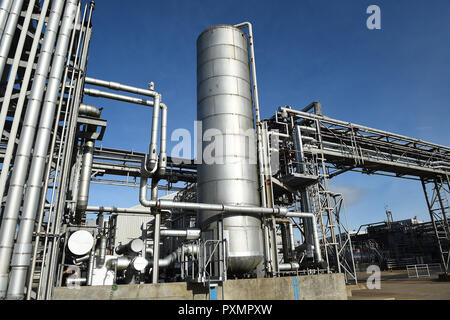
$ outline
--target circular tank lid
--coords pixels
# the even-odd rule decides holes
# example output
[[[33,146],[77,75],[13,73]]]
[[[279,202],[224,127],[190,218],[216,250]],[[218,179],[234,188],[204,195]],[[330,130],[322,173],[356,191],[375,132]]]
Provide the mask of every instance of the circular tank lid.
[[[142,257],[136,257],[132,262],[132,266],[134,270],[142,272],[144,271],[148,263],[146,259]]]
[[[68,247],[71,253],[75,254],[76,255],[84,255],[90,252],[94,243],[94,239],[91,233],[85,230],[80,230],[71,234],[68,241]]]
[[[144,247],[144,242],[140,239],[139,238],[132,240],[130,243],[130,248],[134,253],[138,253],[142,251]]]

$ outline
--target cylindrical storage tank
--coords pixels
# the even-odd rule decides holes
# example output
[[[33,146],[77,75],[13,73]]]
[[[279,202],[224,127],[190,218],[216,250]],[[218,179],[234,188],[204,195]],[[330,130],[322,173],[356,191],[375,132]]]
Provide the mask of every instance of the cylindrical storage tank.
[[[251,90],[251,84],[247,37],[241,30],[229,25],[217,25],[204,30],[197,39],[197,118],[202,124],[202,162],[198,165],[197,198],[199,203],[209,203],[248,206],[260,206],[260,198],[258,190],[256,139],[253,116]],[[224,237],[228,243],[228,271],[239,274],[252,271],[264,259],[261,220],[258,215],[239,214],[225,215],[223,221]],[[198,216],[203,237],[210,239],[218,239],[217,228],[218,212],[199,211]],[[210,136],[214,137],[206,142]]]

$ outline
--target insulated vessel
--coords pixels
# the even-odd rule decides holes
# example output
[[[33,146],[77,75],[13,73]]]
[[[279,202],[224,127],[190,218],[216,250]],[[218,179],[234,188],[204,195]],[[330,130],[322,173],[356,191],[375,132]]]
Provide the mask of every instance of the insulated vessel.
[[[239,29],[229,25],[216,25],[207,29],[200,34],[197,41],[197,118],[201,123],[203,141],[197,146],[202,152],[202,162],[198,165],[197,198],[199,203],[209,203],[245,206],[260,206],[260,198],[258,188],[256,137],[254,126],[247,36]],[[223,215],[224,237],[227,241],[228,270],[235,275],[253,271],[263,258],[263,244],[261,228],[261,218],[257,215],[243,214]],[[218,212],[206,211],[198,211],[198,219],[205,238],[218,240],[217,225]]]

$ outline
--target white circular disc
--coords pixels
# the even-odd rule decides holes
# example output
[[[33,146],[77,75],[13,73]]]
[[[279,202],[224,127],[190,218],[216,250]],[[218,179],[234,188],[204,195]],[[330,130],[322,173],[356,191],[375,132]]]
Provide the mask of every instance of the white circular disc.
[[[138,253],[142,251],[144,246],[144,242],[140,239],[139,238],[132,240],[130,244],[130,248],[134,253]]]
[[[142,272],[143,271],[144,271],[148,263],[146,259],[142,257],[135,257],[137,258],[133,259],[132,264],[134,270]]]
[[[93,237],[91,233],[85,230],[80,230],[71,234],[68,241],[68,247],[70,251],[71,252],[76,255],[84,255],[88,253],[89,253],[93,246],[94,242],[94,241]]]

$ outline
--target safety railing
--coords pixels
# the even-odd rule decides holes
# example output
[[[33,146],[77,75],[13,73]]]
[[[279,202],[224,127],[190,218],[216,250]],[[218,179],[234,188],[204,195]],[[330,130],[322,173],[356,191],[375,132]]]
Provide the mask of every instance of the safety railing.
[[[442,272],[442,268],[441,264],[417,264],[415,265],[410,265],[406,266],[407,274],[408,274],[408,278],[414,278],[431,277],[431,274],[435,273]]]

